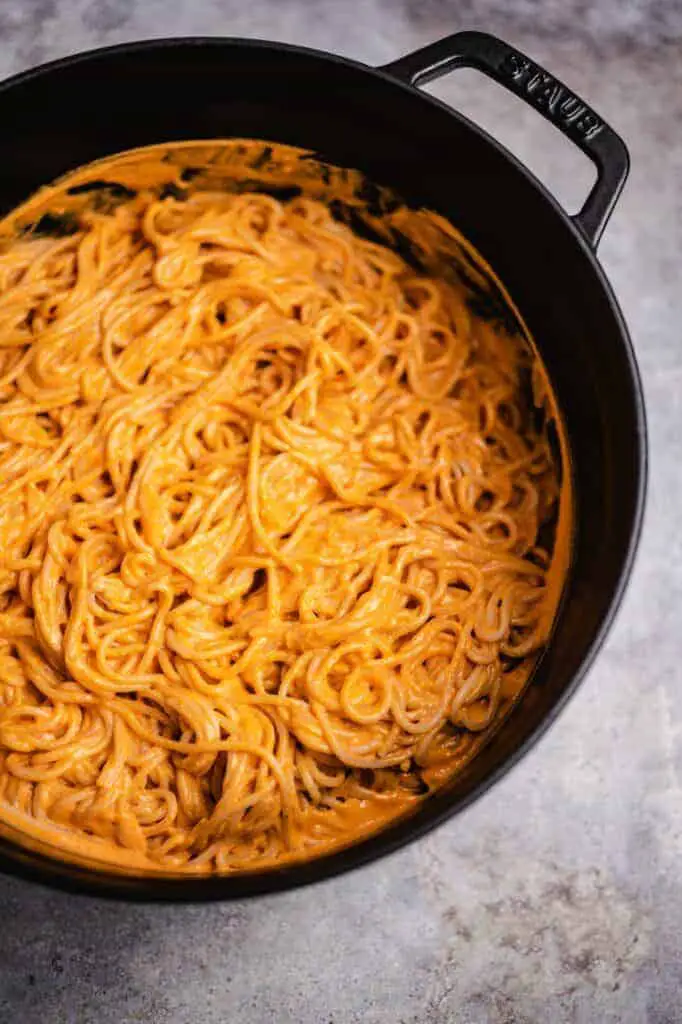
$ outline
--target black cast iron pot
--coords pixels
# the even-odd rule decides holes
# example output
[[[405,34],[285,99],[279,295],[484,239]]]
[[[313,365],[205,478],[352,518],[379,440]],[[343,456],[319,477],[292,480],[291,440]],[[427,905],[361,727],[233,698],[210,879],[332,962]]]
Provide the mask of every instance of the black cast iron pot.
[[[129,876],[91,863],[69,864],[48,848],[29,850],[10,838],[0,840],[0,869],[66,888],[134,899],[218,899],[284,889],[337,874],[390,852],[456,813],[500,777],[547,727],[576,686],[604,638],[622,594],[631,566],[642,519],[646,466],[645,419],[641,387],[629,337],[613,294],[593,252],[627,176],[629,156],[621,139],[575,95],[523,55],[491,36],[469,32],[451,36],[377,70],[316,51],[269,43],[227,39],[186,39],[144,42],[96,51],[57,61],[0,84],[0,209],[4,213],[41,185],[92,159],[137,146],[174,140],[226,137],[261,137],[321,152],[331,163],[352,167],[449,218],[480,251],[507,287],[536,339],[563,411],[572,453],[576,527],[571,573],[553,638],[524,698],[493,738],[451,785],[427,800],[413,816],[350,848],[301,865],[224,877]],[[463,65],[478,68],[534,106],[584,151],[597,166],[598,178],[580,214],[569,218],[533,176],[487,134],[439,102],[420,94],[415,86]]]

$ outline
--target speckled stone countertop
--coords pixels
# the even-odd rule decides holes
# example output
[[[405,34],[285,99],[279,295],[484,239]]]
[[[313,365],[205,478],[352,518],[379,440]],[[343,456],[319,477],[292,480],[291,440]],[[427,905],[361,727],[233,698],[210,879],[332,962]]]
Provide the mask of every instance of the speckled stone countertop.
[[[643,374],[650,422],[651,483],[644,537],[631,588],[606,647],[573,701],[541,743],[502,783],[436,833],[378,864],[312,889],[240,904],[186,907],[128,906],[56,893],[0,877],[0,1022],[28,1024],[238,1024],[526,1024],[532,1022],[663,1024],[682,1020],[682,544],[682,457],[682,290],[679,281],[682,246],[682,3],[678,0],[546,0],[270,0],[246,4],[219,0],[0,0],[0,75],[83,48],[139,37],[190,34],[248,35],[306,43],[378,64],[459,27],[488,29],[515,43],[577,89],[626,139],[632,155],[632,175],[599,253],[629,321]],[[511,102],[494,88],[474,87],[467,71],[439,83],[432,91],[475,117],[521,155],[568,206],[577,207],[590,179],[580,158],[529,109],[507,116]]]

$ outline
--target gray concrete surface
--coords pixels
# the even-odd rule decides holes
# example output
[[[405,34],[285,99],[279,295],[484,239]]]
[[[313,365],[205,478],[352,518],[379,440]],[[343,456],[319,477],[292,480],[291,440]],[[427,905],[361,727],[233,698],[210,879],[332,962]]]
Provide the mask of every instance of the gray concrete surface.
[[[171,908],[113,905],[0,878],[0,1024],[213,1024],[220,1021],[288,1024],[525,1024],[529,1022],[664,1024],[682,1020],[682,699],[682,544],[679,526],[682,507],[682,288],[682,3],[678,0],[547,0],[364,0],[272,0],[239,4],[230,0],[0,0],[0,74],[84,47],[143,36],[194,33],[251,35],[307,43],[378,63],[458,27],[490,28],[526,50],[579,90],[620,130],[632,149],[633,175],[600,250],[633,332],[647,391],[652,447],[651,490],[644,538],[631,589],[609,642],[575,699],[537,749],[477,805],[427,839],[373,867],[312,889],[237,905]],[[585,166],[530,110],[509,114],[508,100],[463,74],[432,90],[498,132],[572,206],[585,191]]]

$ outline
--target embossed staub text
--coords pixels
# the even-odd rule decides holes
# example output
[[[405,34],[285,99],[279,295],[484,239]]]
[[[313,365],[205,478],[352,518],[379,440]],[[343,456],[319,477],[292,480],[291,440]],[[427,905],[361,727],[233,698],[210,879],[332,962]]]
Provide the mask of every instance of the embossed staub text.
[[[539,110],[546,111],[552,120],[559,125],[574,132],[588,142],[593,139],[603,130],[604,124],[590,108],[549,74],[522,55],[515,53],[508,53],[499,68],[499,73],[503,80],[508,81],[517,92],[531,101]]]

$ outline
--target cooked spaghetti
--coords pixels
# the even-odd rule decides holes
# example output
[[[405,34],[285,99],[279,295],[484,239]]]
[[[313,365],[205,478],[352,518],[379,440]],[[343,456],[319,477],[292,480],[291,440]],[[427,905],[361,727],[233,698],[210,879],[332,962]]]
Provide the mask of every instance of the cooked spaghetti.
[[[543,374],[525,341],[473,313],[457,280],[421,273],[385,245],[363,239],[332,215],[328,202],[302,195],[281,199],[249,189],[120,187],[114,203],[102,204],[68,178],[39,201],[56,209],[60,196],[79,195],[78,218],[62,203],[60,238],[26,226],[27,206],[5,221],[0,273],[0,821],[36,840],[118,864],[172,871],[229,871],[313,856],[357,838],[409,809],[462,765],[505,708],[520,694],[551,628],[559,588],[551,583],[561,467],[526,393],[529,376]]]

